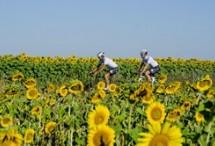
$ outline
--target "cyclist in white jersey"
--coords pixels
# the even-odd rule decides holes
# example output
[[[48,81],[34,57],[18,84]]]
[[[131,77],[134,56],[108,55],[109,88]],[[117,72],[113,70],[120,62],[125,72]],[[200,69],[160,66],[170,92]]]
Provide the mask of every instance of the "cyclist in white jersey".
[[[152,82],[152,84],[155,80],[154,75],[160,71],[160,68],[158,63],[150,56],[149,55],[147,50],[145,49],[140,52],[141,59],[142,57],[142,61],[141,63],[138,72],[139,70],[140,76],[145,75],[147,77],[148,81]]]
[[[111,59],[105,56],[104,52],[99,52],[97,55],[97,56],[99,59],[99,63],[96,69],[94,69],[91,73],[91,74],[96,75],[100,72],[106,67],[104,66],[107,66],[109,71],[105,74],[104,79],[105,77],[106,86],[105,90],[109,90],[108,89],[110,82],[110,77],[117,73],[117,69],[118,65]]]

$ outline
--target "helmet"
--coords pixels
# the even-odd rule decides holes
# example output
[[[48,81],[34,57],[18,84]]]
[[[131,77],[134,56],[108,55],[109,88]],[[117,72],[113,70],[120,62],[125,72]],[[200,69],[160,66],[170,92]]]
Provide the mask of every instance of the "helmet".
[[[148,50],[146,49],[142,49],[144,50],[141,50],[140,54],[147,54],[148,52]]]
[[[104,57],[105,53],[104,55],[104,52],[100,52],[96,55],[99,57]]]

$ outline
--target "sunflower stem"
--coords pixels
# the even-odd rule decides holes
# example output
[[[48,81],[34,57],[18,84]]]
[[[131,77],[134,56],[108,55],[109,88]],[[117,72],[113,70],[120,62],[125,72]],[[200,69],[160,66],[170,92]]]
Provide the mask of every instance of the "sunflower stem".
[[[197,106],[199,102],[201,97],[198,95],[196,102],[196,104]]]
[[[208,134],[207,133],[206,144],[209,144],[210,141],[211,131],[212,130],[209,130]],[[210,122],[209,125],[209,129],[210,129],[211,129],[213,122]]]
[[[71,106],[69,106],[68,113],[69,117],[71,114]]]
[[[71,129],[70,138],[70,146],[73,146],[73,128]]]
[[[121,134],[121,146],[124,146],[125,145],[124,141],[125,142],[124,134],[122,132]]]
[[[73,132],[74,134],[73,129],[72,127],[70,134],[70,146],[73,146]],[[71,108],[73,105],[73,103],[74,101],[72,97],[72,101],[70,105],[69,106],[68,114],[70,118],[71,115]]]
[[[135,107],[136,101],[130,108],[128,122],[128,128],[130,131],[131,127],[131,118],[133,110],[134,105]]]

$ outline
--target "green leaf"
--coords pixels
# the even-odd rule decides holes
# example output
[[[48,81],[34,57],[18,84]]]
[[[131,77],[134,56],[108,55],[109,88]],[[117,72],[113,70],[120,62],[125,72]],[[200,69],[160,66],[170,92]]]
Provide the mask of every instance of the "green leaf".
[[[206,139],[207,141],[207,136],[205,135],[201,135],[199,139],[198,140],[198,144],[200,144],[200,146],[207,146]]]
[[[215,138],[213,139],[212,140],[212,146],[215,146]]]
[[[139,135],[140,131],[141,133],[141,128],[140,127],[136,127],[136,128],[128,130],[129,137],[130,135],[131,137],[134,141],[137,141],[137,139]]]
[[[201,103],[198,107],[196,111],[199,112],[204,110],[205,108],[204,103]]]

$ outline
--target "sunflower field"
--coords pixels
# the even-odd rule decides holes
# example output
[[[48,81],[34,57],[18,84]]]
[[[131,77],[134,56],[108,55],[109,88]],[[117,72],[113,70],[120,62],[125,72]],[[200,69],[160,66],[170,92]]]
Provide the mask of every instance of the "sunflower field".
[[[138,76],[136,72],[141,61],[136,58],[117,58],[113,59],[119,64],[119,71],[112,79],[109,88],[109,92],[104,90],[105,84],[103,78],[105,71],[94,77],[88,74],[98,63],[97,58],[80,58],[73,56],[65,58],[61,57],[34,57],[24,54],[16,56],[8,55],[0,56],[0,146],[136,146],[215,146],[215,61],[193,59],[157,58],[161,68],[160,72],[156,77],[156,82],[152,85],[146,81],[138,82]]]

